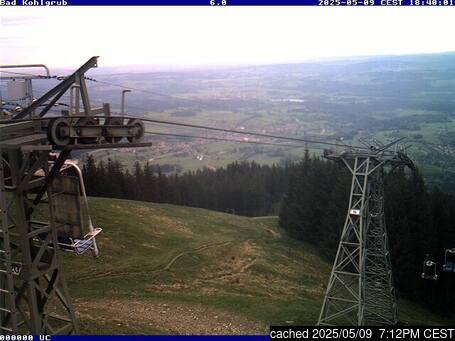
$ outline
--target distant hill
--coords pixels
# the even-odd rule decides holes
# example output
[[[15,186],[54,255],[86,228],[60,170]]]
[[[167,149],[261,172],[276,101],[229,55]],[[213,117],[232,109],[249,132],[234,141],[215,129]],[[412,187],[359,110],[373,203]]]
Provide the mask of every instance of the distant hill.
[[[250,218],[194,208],[101,198],[92,198],[90,203],[94,224],[104,229],[98,240],[101,256],[97,259],[66,254],[63,258],[66,278],[84,334],[250,334],[267,333],[269,324],[316,324],[331,265],[317,255],[311,246],[288,238],[278,226],[276,217]],[[442,324],[450,322],[410,302],[399,301],[400,321],[413,324]]]
[[[93,104],[99,106],[103,102],[111,102],[114,110],[119,110],[121,90],[117,85],[121,84],[137,89],[127,95],[126,108],[128,114],[151,117],[158,119],[269,133],[279,135],[310,138],[333,142],[342,137],[345,143],[358,144],[359,138],[373,137],[385,142],[404,137],[412,146],[408,151],[419,166],[430,185],[438,185],[444,190],[455,193],[455,90],[455,53],[413,55],[357,57],[326,61],[291,64],[262,65],[216,68],[155,71],[145,67],[131,72],[98,74],[93,76],[106,83],[89,82]],[[175,137],[149,136],[156,143],[152,148],[123,151],[95,151],[98,158],[112,158],[120,160],[129,167],[137,160],[144,163],[150,161],[176,171],[193,170],[204,167],[217,168],[236,160],[253,160],[263,163],[278,163],[284,159],[295,159],[302,156],[304,148],[285,148],[191,139]],[[205,135],[206,131],[150,125],[148,131],[184,134]],[[234,138],[233,133],[208,133],[211,137]],[[35,83],[39,91],[45,81],[40,80]]]

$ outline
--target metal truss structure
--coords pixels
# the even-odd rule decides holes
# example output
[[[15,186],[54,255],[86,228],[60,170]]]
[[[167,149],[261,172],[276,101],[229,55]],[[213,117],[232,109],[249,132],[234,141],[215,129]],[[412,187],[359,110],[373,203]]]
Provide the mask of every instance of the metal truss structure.
[[[88,149],[150,146],[151,143],[140,142],[144,132],[141,120],[133,120],[124,125],[122,117],[111,116],[108,103],[97,109],[91,108],[83,74],[92,67],[97,67],[97,57],[93,57],[70,76],[62,78],[60,83],[38,99],[31,101],[30,105],[15,112],[8,112],[2,108],[0,112],[4,119],[0,121],[0,217],[1,221],[0,240],[0,334],[76,334],[80,331],[62,271],[60,251],[62,243],[60,239],[61,223],[56,218],[55,206],[56,194],[52,185],[73,149]],[[72,99],[71,108],[51,117],[44,117],[64,93],[71,89],[74,93]],[[122,138],[128,139],[127,143],[119,143]],[[82,99],[83,111],[78,110]]]
[[[403,152],[391,149],[398,141],[385,146],[375,141],[375,145],[371,146],[367,149],[349,149],[337,154],[327,151],[325,157],[340,162],[346,166],[352,175],[349,204],[346,219],[318,321],[318,325],[392,325],[397,323],[397,308],[385,222],[384,209],[384,167],[389,165],[393,167],[404,165],[414,168],[412,162]]]
[[[54,220],[53,201],[54,195],[48,182],[55,176],[56,171],[68,156],[67,151],[61,153],[57,162],[50,171],[48,161],[48,151],[24,151],[16,148],[0,149],[1,154],[8,156],[8,171],[5,175],[5,159],[2,160],[0,167],[0,181],[2,221],[1,262],[1,280],[0,285],[2,297],[0,302],[2,323],[0,327],[2,332],[16,334],[27,331],[36,334],[70,334],[78,331],[74,310],[71,304],[63,275],[58,252],[57,228]],[[47,193],[48,211],[38,213],[37,206]],[[33,174],[39,169],[44,170],[46,177],[34,178]],[[39,213],[48,217],[48,223],[38,220]]]
[[[152,145],[141,141],[145,131],[142,120],[111,115],[109,103],[99,108],[91,108],[84,75],[87,70],[97,66],[97,57],[93,57],[68,77],[55,77],[61,82],[38,99],[32,98],[31,78],[26,80],[26,106],[13,111],[7,111],[0,107],[0,334],[75,334],[79,332],[78,325],[62,270],[59,250],[68,245],[60,240],[61,222],[56,217],[56,194],[53,184],[62,167],[75,149],[143,147]],[[390,150],[394,143],[385,146],[377,143],[369,149],[351,148],[339,154],[326,153],[326,157],[343,163],[352,174],[352,180],[349,207],[337,254],[330,278],[319,320],[319,325],[344,324],[394,324],[397,320],[396,305],[384,217],[383,170],[386,165],[407,165],[412,167],[412,163],[402,152]],[[61,97],[70,90],[70,108],[52,116],[46,114],[53,111]],[[129,141],[120,144],[124,138]],[[82,100],[82,111],[79,107]]]

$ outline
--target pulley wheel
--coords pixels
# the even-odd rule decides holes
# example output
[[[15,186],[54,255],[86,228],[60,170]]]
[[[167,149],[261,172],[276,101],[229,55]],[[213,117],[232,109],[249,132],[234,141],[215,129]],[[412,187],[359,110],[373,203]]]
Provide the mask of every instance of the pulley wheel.
[[[109,127],[105,127],[104,130],[104,134],[105,140],[109,143],[117,143],[121,141],[123,137],[124,136],[116,136],[112,133],[115,128]],[[122,126],[123,124],[123,119],[118,117],[113,117],[115,118],[108,118],[105,123],[106,126]]]
[[[90,117],[83,117],[85,118],[80,118],[77,123],[77,125],[86,126],[95,126],[99,124],[98,120],[96,118]],[[79,131],[78,134],[83,136],[78,136],[78,141],[83,144],[93,144],[97,143],[97,137],[84,137]],[[83,131],[84,127],[79,128]]]
[[[48,138],[52,144],[61,146],[70,144],[72,141],[70,134],[71,128],[71,124],[69,119],[62,117],[56,118],[50,121],[47,132]]]
[[[128,127],[131,129],[135,129],[132,131],[133,136],[128,136],[127,138],[129,142],[134,143],[141,141],[145,133],[145,128],[144,124],[141,120],[137,119],[130,119],[128,123]]]

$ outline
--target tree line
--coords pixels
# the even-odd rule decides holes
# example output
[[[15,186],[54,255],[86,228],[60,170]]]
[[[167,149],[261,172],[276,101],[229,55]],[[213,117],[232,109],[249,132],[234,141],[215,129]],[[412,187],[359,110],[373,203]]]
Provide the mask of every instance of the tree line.
[[[280,226],[293,237],[313,244],[328,261],[333,261],[348,208],[348,202],[351,176],[345,166],[313,156],[307,152],[300,162],[285,162],[280,165],[263,165],[253,162],[235,162],[217,170],[205,169],[177,174],[165,174],[158,165],[136,163],[131,171],[122,167],[120,162],[111,160],[98,162],[91,156],[87,157],[83,172],[88,195],[129,199],[198,207],[249,216],[279,215]],[[444,261],[444,249],[455,247],[455,197],[436,188],[427,189],[419,172],[411,176],[401,167],[386,176],[385,189],[385,213],[395,284],[400,296],[422,303],[435,310],[447,312],[455,312],[455,273],[442,273],[441,268]],[[426,281],[420,278],[427,253],[438,265],[439,277],[438,281]]]
[[[256,216],[272,214],[278,214],[280,200],[286,190],[288,175],[293,164],[287,163],[281,166],[275,165],[263,165],[253,162],[235,162],[223,168],[212,170],[206,168],[195,171],[189,171],[182,174],[165,174],[160,167],[146,163],[142,165],[137,162],[131,171],[124,168],[120,162],[110,159],[106,162],[97,162],[92,156],[88,156],[82,170],[88,195],[128,199],[206,208],[226,212],[249,216]]]

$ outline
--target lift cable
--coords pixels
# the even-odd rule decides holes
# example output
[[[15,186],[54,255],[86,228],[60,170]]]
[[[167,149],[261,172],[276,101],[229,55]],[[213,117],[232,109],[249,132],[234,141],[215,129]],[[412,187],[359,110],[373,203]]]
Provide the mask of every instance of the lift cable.
[[[51,76],[35,74],[21,72],[5,71],[0,68],[0,74],[3,73],[15,75],[20,76],[28,76],[37,78],[42,79],[50,79],[60,77],[58,76]]]
[[[256,141],[240,140],[224,138],[201,136],[190,135],[170,133],[165,133],[153,131],[145,131],[146,134],[148,134],[169,137],[181,137],[186,138],[201,139],[217,141],[231,142],[238,143],[256,144],[261,145],[267,145],[283,147],[294,148],[304,148],[307,146],[303,145],[285,144],[279,143]],[[311,148],[314,149],[319,149],[317,148]]]
[[[129,90],[139,91],[140,92],[147,93],[158,96],[176,100],[192,102],[206,105],[206,103],[199,99],[195,99],[179,97],[154,91],[142,88],[129,86],[102,80],[96,79],[92,77],[84,76],[84,79],[92,82],[121,88]],[[49,76],[45,75],[38,75],[29,73],[21,72],[4,71],[0,71],[0,73],[17,74],[15,75],[29,76],[38,78],[43,79],[62,79],[66,76],[61,76],[53,75]]]
[[[202,129],[207,129],[226,132],[265,137],[280,139],[288,139],[286,140],[301,142],[317,144],[321,144],[340,147],[355,147],[340,143],[336,143],[326,142],[308,139],[304,139],[287,137],[271,135],[267,134],[255,133],[244,131],[233,130],[221,128],[212,127],[208,127],[194,124],[173,122],[148,119],[144,118],[139,118],[146,121],[157,123],[173,125],[186,127]],[[85,77],[85,79],[95,82],[101,83],[107,85],[119,87],[126,89],[140,91],[174,99],[179,100],[187,101],[191,101],[201,103],[201,101],[194,99],[187,99],[174,96],[151,91],[134,87],[131,87],[105,81],[100,81],[90,77]],[[358,146],[355,148],[364,149],[369,149],[365,147]]]
[[[132,90],[151,94],[158,96],[174,99],[178,100],[189,101],[194,101],[190,99],[181,98],[166,94],[149,90],[135,87],[127,86],[123,85],[100,80],[85,76],[84,79],[97,83],[108,85],[121,88],[128,90]]]
[[[124,118],[137,118],[147,122],[158,123],[168,125],[180,126],[184,127],[217,131],[246,135],[263,137],[300,142],[315,144],[319,144],[347,148],[369,149],[367,147],[357,146],[352,146],[341,143],[328,142],[309,139],[295,138],[269,134],[259,133],[222,128],[212,127],[201,125],[169,121],[152,119],[143,117],[135,117],[127,116]],[[157,95],[180,100],[186,100],[193,101],[190,99],[186,99],[151,91],[134,87],[130,87],[119,84],[104,81],[100,81],[91,77],[85,77],[87,80],[103,84],[134,90],[150,93]],[[61,76],[40,76],[46,78],[57,78]]]
[[[238,130],[207,126],[171,121],[160,120],[137,116],[126,115],[121,117],[125,119],[139,119],[145,122],[157,123],[159,124],[201,129],[231,133],[236,134],[271,138],[275,139],[314,144],[326,145],[347,148],[354,148],[368,150],[368,148],[360,146],[354,146],[331,142],[322,141],[292,137],[253,132],[242,130]],[[49,120],[49,117],[38,117],[40,118],[22,119],[16,119],[0,120],[0,124],[16,123],[20,122],[37,121],[42,121]],[[67,118],[83,118],[88,117],[85,115],[72,115]],[[91,115],[92,118],[107,118],[103,115]]]
[[[92,77],[84,76],[84,79],[92,82],[122,88],[124,89],[137,91],[141,92],[148,93],[158,96],[165,97],[178,100],[188,101],[201,102],[198,100],[192,99],[188,99],[174,96],[141,88],[128,86],[97,79]],[[4,71],[0,69],[0,74],[4,73],[21,76],[26,76],[35,77],[41,79],[54,79],[63,78],[66,76],[59,76],[55,75],[49,76],[22,72]]]
[[[354,147],[349,145],[331,142],[322,141],[307,139],[291,137],[261,133],[257,133],[249,131],[242,130],[238,130],[222,128],[214,127],[185,123],[170,121],[151,119],[149,118],[135,117],[145,122],[159,123],[166,125],[171,125],[185,127],[201,129],[231,133],[254,136],[271,138],[276,139],[307,143],[327,145],[341,147]],[[363,147],[355,147],[361,149],[367,149],[369,148]]]

